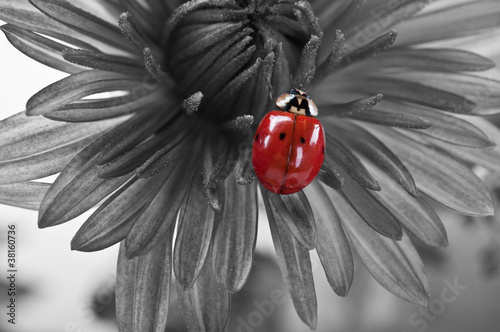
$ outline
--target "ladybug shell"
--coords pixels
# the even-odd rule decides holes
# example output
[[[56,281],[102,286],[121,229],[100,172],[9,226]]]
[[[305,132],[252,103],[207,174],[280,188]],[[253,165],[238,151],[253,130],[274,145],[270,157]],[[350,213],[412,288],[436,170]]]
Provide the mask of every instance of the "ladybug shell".
[[[252,152],[252,160],[255,172],[259,180],[266,189],[277,194],[292,194],[301,190],[314,180],[323,163],[325,150],[325,139],[322,125],[316,118],[280,111],[271,111],[261,121],[255,133]]]

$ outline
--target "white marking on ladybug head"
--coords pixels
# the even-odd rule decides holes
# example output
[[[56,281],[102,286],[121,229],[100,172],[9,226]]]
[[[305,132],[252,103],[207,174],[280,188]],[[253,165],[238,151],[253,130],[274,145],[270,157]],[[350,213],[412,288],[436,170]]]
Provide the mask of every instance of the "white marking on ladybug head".
[[[286,108],[286,107],[293,98],[295,98],[295,96],[291,94],[287,93],[286,94],[282,94],[281,96],[277,98],[276,103],[277,106],[282,109]]]
[[[300,90],[296,89],[291,89],[290,93],[286,93],[277,98],[276,105],[283,111],[287,111],[296,114],[310,116],[318,116],[318,110],[315,104],[309,97],[306,93]]]

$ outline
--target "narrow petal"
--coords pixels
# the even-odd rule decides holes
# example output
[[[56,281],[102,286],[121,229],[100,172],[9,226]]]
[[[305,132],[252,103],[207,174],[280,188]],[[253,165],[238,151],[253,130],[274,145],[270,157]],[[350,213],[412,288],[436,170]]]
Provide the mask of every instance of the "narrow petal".
[[[1,0],[0,3],[0,19],[8,23],[30,31],[44,34],[55,38],[70,44],[83,48],[93,50],[98,50],[94,45],[98,44],[99,48],[110,48],[96,40],[78,32],[51,18],[42,13],[27,0],[19,0],[15,1],[7,0]]]
[[[283,44],[279,42],[276,46],[274,50],[275,56],[275,62],[271,80],[271,84],[275,89],[275,91],[272,91],[275,98],[277,98],[279,93],[284,91],[288,91],[291,87],[290,76],[291,78],[289,64],[285,56],[283,49]]]
[[[39,227],[43,228],[60,224],[72,219],[91,208],[126,182],[129,177],[123,177],[107,180],[98,177],[99,168],[96,162],[98,153],[105,138],[101,136],[79,153],[65,168],[56,180],[43,200],[39,215]]]
[[[411,139],[407,139],[402,136],[384,133],[383,137],[383,141],[405,161],[406,165],[415,179],[418,188],[434,199],[453,210],[463,214],[481,216],[492,215],[494,211],[492,196],[488,188],[468,167],[434,148],[427,146],[420,145]],[[382,134],[382,129],[376,129],[379,133],[376,135]],[[405,133],[405,135],[410,135],[410,133]]]
[[[162,130],[158,132],[148,140],[141,142],[137,140],[127,141],[131,146],[125,145],[121,146],[116,150],[124,152],[116,158],[111,160],[100,169],[99,176],[105,178],[111,178],[124,175],[135,171],[141,177],[150,177],[156,173],[148,172],[148,167],[163,155],[171,152],[178,156],[178,149],[173,149],[181,147],[187,141],[183,139],[190,133],[196,133],[196,129],[188,133],[186,128],[193,128],[193,126],[189,127],[189,121],[184,117],[174,117],[175,120],[168,123]],[[137,133],[141,135],[147,133],[156,126],[156,124],[144,129],[143,133]],[[127,133],[126,127],[124,131],[119,133]],[[176,157],[173,162],[179,161]],[[142,139],[149,138],[147,136]],[[168,142],[167,146],[164,142]],[[154,156],[156,157],[150,160]]]
[[[376,137],[361,127],[350,123],[345,122],[340,124],[335,123],[332,119],[325,123],[326,129],[331,128],[351,147],[377,165],[399,183],[412,196],[417,197],[418,194],[413,177],[406,167],[398,157],[383,143]]]
[[[346,54],[342,59],[339,64],[339,68],[345,67],[353,63],[365,60],[373,57],[383,51],[389,47],[395,42],[397,35],[397,30],[392,30],[371,41],[365,45],[355,49],[351,52]]]
[[[162,332],[166,329],[170,294],[172,231],[163,238],[165,239],[151,251],[140,258],[129,259],[126,257],[124,245],[121,245],[118,261],[117,281],[116,285],[117,289],[117,318],[120,331],[151,331]]]
[[[185,158],[181,162],[166,169],[165,172],[169,173],[167,179],[158,193],[145,208],[145,210],[134,224],[128,233],[125,243],[128,258],[135,257],[144,254],[145,250],[161,229],[167,230],[171,228],[170,226],[175,223],[182,202],[186,195],[190,178],[186,174],[186,169],[190,169],[193,166],[191,162],[193,158]]]
[[[394,241],[378,234],[368,227],[354,210],[347,203],[346,205],[341,196],[334,191],[330,190],[330,194],[336,203],[335,207],[344,227],[353,246],[358,253],[364,265],[376,280],[386,289],[397,296],[407,301],[423,305],[427,305],[429,294],[429,289],[428,280],[423,265],[419,256],[407,236],[405,236],[399,241]]]
[[[40,91],[30,98],[27,103],[26,109],[27,115],[38,115],[47,113],[67,104],[87,96],[104,92],[126,90],[141,87],[141,82],[130,79],[128,75],[96,70],[90,70],[74,74],[50,85]]]
[[[70,104],[63,106],[56,110],[44,114],[45,117],[55,121],[74,122],[85,122],[102,120],[126,115],[137,112],[145,111],[152,108],[157,108],[171,109],[178,105],[178,101],[174,98],[169,98],[163,89],[156,89],[151,91],[145,91],[143,96],[136,98],[129,96],[113,98],[108,100],[93,102],[79,102]]]
[[[329,283],[338,296],[346,296],[353,281],[354,271],[353,259],[348,241],[332,202],[329,197],[326,190],[318,182],[314,182],[304,190],[309,199],[313,202],[312,207],[316,221],[318,231],[317,250],[318,254]]]
[[[299,64],[295,72],[295,76],[293,82],[293,86],[299,89],[306,90],[308,89],[316,70],[316,64],[317,56],[320,45],[320,40],[317,36],[313,35],[310,39],[308,43],[304,46]]]
[[[390,111],[399,112],[406,114],[410,114],[421,117],[431,122],[433,125],[425,130],[418,131],[418,133],[424,135],[440,140],[457,145],[479,148],[483,148],[492,147],[493,143],[489,140],[488,136],[479,129],[469,122],[454,115],[436,111],[419,105],[410,105],[403,103],[397,103],[386,101],[381,107]]]
[[[145,72],[143,64],[136,60],[128,57],[111,55],[101,52],[79,49],[69,49],[65,48],[62,53],[63,58],[71,63],[84,67],[129,74],[132,75],[145,75]]]
[[[300,318],[312,329],[316,329],[317,319],[317,303],[313,277],[309,253],[307,249],[300,244],[290,233],[280,216],[280,215],[272,205],[265,190],[261,186],[261,191],[266,209],[278,261],[284,280],[289,290],[296,310]]]
[[[473,164],[480,165],[495,173],[500,174],[500,133],[498,127],[485,119],[475,117],[466,119],[471,123],[487,135],[487,137],[491,139],[496,146],[490,149],[481,149],[466,147],[438,141],[433,142],[436,146],[448,152],[453,155],[458,159],[467,161]]]
[[[71,242],[72,249],[82,251],[95,251],[104,249],[121,241],[125,238],[133,224],[139,218],[158,192],[165,181],[166,175],[163,174],[151,179],[143,179],[133,178],[107,199],[89,218],[81,227]]]
[[[388,177],[380,167],[376,167],[372,164],[368,164],[371,171],[379,177],[384,184],[383,191],[374,194],[374,197],[381,201],[397,218],[408,232],[430,247],[437,248],[445,248],[448,244],[446,231],[439,217],[423,198],[417,198],[407,195],[399,185],[392,179]]]
[[[254,251],[257,235],[257,216],[258,212],[257,199],[257,191],[255,185],[238,185],[234,174],[226,178],[225,189],[225,201],[221,223],[217,231],[217,235],[214,242],[214,250],[215,258],[214,267],[218,282],[225,287],[228,292],[233,293],[239,291],[243,286],[250,272],[252,264]]]
[[[151,11],[142,6],[141,3],[133,0],[120,0],[121,4],[125,7],[126,11],[130,12],[131,14],[138,23],[139,26],[154,40],[159,40],[163,26],[162,25],[162,19],[158,12]]]
[[[377,232],[384,236],[393,240],[401,240],[402,234],[402,229],[397,215],[395,215],[376,199],[375,199],[374,194],[361,187],[354,181],[346,176],[345,180],[345,184],[341,191],[345,198],[365,222]]]
[[[325,160],[332,165],[338,165],[353,179],[361,186],[364,188],[372,190],[379,191],[381,188],[377,181],[371,176],[366,168],[355,154],[354,155],[350,149],[346,147],[344,143],[333,137],[332,134],[327,133],[328,152],[325,156]]]
[[[319,172],[317,176],[317,179],[326,185],[334,189],[340,189],[342,188],[344,184],[344,180],[341,175],[337,172],[335,168],[327,162],[326,163],[324,162],[322,167]]]
[[[5,161],[0,163],[0,183],[5,184],[20,182],[42,178],[51,175],[55,174],[63,170],[65,166],[82,150],[96,138],[91,137],[79,141],[37,154],[18,159]]]
[[[25,112],[21,112],[0,121],[0,152],[1,160],[4,161],[29,157],[90,138],[94,137],[120,122],[118,120],[104,121],[98,123],[88,124],[70,124],[51,121],[42,117],[32,117],[26,116]]]
[[[383,96],[381,94],[377,94],[377,95],[369,97],[362,98],[348,103],[339,104],[335,105],[321,105],[321,110],[322,114],[327,116],[332,115],[341,117],[345,116],[349,116],[356,113],[368,111],[382,100]]]
[[[354,114],[350,115],[350,117],[358,120],[372,123],[385,126],[405,128],[408,129],[427,129],[432,126],[431,122],[416,116],[405,114],[393,113],[382,111],[373,108],[370,112],[366,112]]]
[[[427,86],[420,83],[412,82],[406,79],[379,77],[369,77],[363,79],[361,83],[357,82],[356,87],[367,93],[382,93],[386,99],[395,99],[399,101],[403,101],[427,106],[441,110],[463,114],[468,114],[473,112],[477,105],[472,100],[468,99],[462,95],[452,92],[448,92],[441,88]]]
[[[170,293],[170,285],[172,274],[172,240],[173,226],[159,244],[143,256],[136,258],[137,262],[134,280],[134,288],[133,302],[128,304],[133,306],[133,331],[149,331],[164,332],[167,325],[167,317],[169,305]]]
[[[412,70],[435,71],[447,71],[451,72],[466,71],[483,71],[495,67],[495,63],[489,59],[471,52],[456,49],[434,48],[412,49],[414,48],[397,48],[382,53],[371,61],[369,65],[378,68],[395,68],[399,67],[406,68],[411,68]]]
[[[470,74],[456,73],[445,73],[417,71],[415,72],[406,72],[403,79],[423,84],[435,89],[440,89],[447,92],[462,96],[466,100],[468,104],[473,103],[477,105],[477,108],[472,108],[470,112],[454,111],[456,113],[460,113],[480,115],[486,115],[497,114],[500,109],[500,81],[498,80]],[[403,74],[394,73],[395,79],[403,78]]]
[[[50,39],[11,24],[7,24],[0,27],[0,28],[5,34],[10,43],[20,51],[31,58],[45,65],[64,72],[71,73],[76,73],[85,69],[84,67],[74,64],[68,62],[63,59],[62,51],[68,47]]]
[[[214,211],[208,203],[200,183],[200,177],[195,177],[189,190],[186,203],[182,207],[179,218],[178,232],[175,244],[174,257],[174,271],[177,279],[183,289],[187,290],[192,288],[201,271],[209,250],[214,228],[215,216]],[[215,279],[214,275],[209,279]],[[205,265],[211,265],[211,262]],[[205,280],[200,283],[203,284]]]
[[[74,6],[68,2],[63,0],[30,0],[31,5],[32,4],[42,12],[48,16],[61,23],[92,38],[116,47],[122,49],[129,49],[129,46],[125,41],[118,28],[103,20],[102,19]]]
[[[274,217],[280,219],[288,229],[288,230],[302,246],[310,250],[316,247],[317,236],[316,225],[312,209],[306,196],[302,191],[289,195],[279,195],[269,192],[266,194],[273,207],[273,211],[275,211],[280,215]]]
[[[175,117],[176,112],[170,112],[166,114],[162,114],[161,112],[155,112],[156,108],[151,108],[153,109],[138,113],[112,130],[108,141],[106,141],[98,159],[98,164],[102,165],[115,159],[124,153],[135,147]]]
[[[11,184],[0,185],[0,203],[13,206],[34,210],[38,210],[41,202],[43,198],[50,186],[50,183],[34,182],[23,182]]]
[[[185,289],[183,284],[181,284],[177,278],[177,293],[179,297],[180,306],[183,317],[189,331],[197,332],[208,331],[224,331],[229,319],[230,305],[230,294],[217,282],[212,262],[213,260],[211,249],[207,256],[207,260],[203,267],[199,276],[196,281],[190,289]]]
[[[247,185],[252,183],[255,177],[255,174],[253,169],[252,160],[252,148],[251,144],[246,144],[241,146],[241,150],[240,150],[238,163],[236,167],[236,172],[237,180],[238,184],[243,185]]]
[[[404,38],[399,41],[398,45],[412,45],[466,36],[488,28],[497,27],[500,15],[500,8],[496,0],[485,0],[477,2],[473,1],[450,6],[422,15],[416,17],[398,27],[399,31]]]

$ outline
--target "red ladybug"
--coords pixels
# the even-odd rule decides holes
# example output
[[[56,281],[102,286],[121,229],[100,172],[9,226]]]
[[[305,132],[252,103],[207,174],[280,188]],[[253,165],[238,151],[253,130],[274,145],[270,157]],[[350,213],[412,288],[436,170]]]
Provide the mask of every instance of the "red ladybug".
[[[317,107],[305,92],[293,88],[289,93],[283,94],[276,101],[276,105],[282,110],[269,112],[261,121],[256,131],[253,142],[252,157],[253,166],[258,179],[266,189],[274,193],[283,195],[295,193],[301,190],[311,183],[318,173],[323,163],[325,151],[325,140],[323,128],[320,121],[311,116],[317,116],[318,112]]]

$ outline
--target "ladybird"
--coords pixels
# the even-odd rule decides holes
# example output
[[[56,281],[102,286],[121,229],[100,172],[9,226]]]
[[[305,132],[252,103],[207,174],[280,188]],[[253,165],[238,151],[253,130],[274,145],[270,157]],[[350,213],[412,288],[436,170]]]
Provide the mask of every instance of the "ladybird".
[[[312,182],[320,170],[323,163],[325,151],[325,142],[324,131],[320,121],[313,117],[319,115],[315,104],[306,93],[297,89],[291,89],[289,93],[282,94],[276,101],[279,111],[274,110],[267,113],[260,123],[254,136],[252,151],[252,162],[257,177],[264,187],[271,192],[284,195],[296,193]]]

